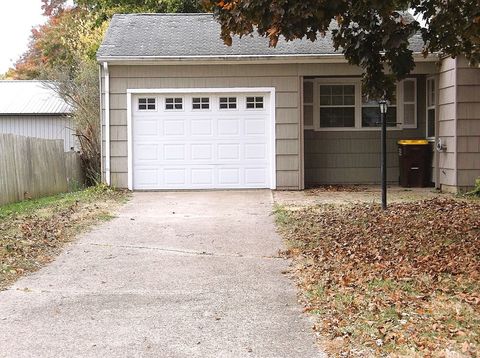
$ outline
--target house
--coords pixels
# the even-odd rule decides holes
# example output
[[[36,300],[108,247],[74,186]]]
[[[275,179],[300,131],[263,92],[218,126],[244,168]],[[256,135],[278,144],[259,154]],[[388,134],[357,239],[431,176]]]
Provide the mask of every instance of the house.
[[[49,139],[63,139],[65,151],[69,151],[78,146],[74,134],[73,124],[70,115],[72,108],[62,99],[58,95],[47,83],[40,81],[19,81],[1,80],[0,85],[0,133],[7,133],[30,137]]]
[[[312,43],[308,40],[280,41],[276,48],[270,48],[267,40],[258,36],[235,38],[231,47],[225,46],[220,38],[220,26],[210,14],[132,14],[114,16],[97,56],[101,69],[101,88],[103,147],[103,178],[110,185],[138,190],[171,189],[246,188],[302,189],[315,184],[379,183],[380,148],[377,103],[363,99],[360,82],[361,69],[348,64],[341,53],[335,51],[329,36]],[[438,187],[454,191],[471,186],[480,174],[480,69],[469,68],[463,59],[441,59],[437,56],[422,57],[422,38],[414,35],[409,46],[415,53],[416,67],[408,78],[397,84],[396,100],[390,104],[388,116],[395,124],[388,129],[388,182],[397,184],[399,175],[397,141],[401,139],[419,139],[442,140],[432,164],[435,168],[432,179]]]

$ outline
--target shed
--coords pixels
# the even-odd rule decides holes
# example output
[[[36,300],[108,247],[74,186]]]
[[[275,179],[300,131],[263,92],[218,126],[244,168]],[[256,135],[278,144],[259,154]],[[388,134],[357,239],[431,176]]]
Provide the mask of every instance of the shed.
[[[30,137],[49,139],[63,139],[65,151],[69,151],[72,149],[78,149],[78,145],[75,137],[74,124],[71,118],[72,107],[63,100],[52,88],[50,82],[39,81],[1,80],[0,85],[0,133],[8,133]]]

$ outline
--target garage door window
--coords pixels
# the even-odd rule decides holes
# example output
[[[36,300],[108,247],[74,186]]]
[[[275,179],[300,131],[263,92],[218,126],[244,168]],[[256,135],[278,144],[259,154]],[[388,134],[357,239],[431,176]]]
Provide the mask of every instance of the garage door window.
[[[166,98],[165,103],[165,109],[168,110],[183,110],[183,98],[179,97],[175,98]]]
[[[237,107],[237,98],[235,97],[220,97],[219,100],[220,105],[219,106],[220,109],[236,109]]]
[[[263,109],[264,107],[264,98],[261,96],[257,96],[253,97],[246,97],[246,108],[249,109]]]
[[[192,100],[192,109],[195,110],[207,110],[209,109],[209,105],[210,99],[209,97],[193,97]]]
[[[142,111],[151,110],[156,110],[156,98],[139,98],[138,101],[138,110]]]

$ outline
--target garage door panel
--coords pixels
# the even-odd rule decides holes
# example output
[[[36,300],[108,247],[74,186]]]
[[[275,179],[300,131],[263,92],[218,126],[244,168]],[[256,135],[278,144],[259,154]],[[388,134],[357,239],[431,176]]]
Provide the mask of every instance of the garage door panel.
[[[200,136],[212,136],[213,134],[213,120],[211,119],[194,119],[190,121],[191,125],[190,132],[193,137]]]
[[[266,144],[262,143],[246,143],[245,146],[245,154],[244,156],[246,160],[259,160],[257,159],[266,160],[267,158],[267,151]]]
[[[212,168],[192,168],[190,171],[191,177],[191,181],[192,185],[197,186],[197,185],[204,186],[214,187],[214,169]]]
[[[237,118],[225,119],[220,118],[217,122],[218,128],[218,132],[217,132],[219,136],[239,136],[240,134],[240,124],[241,120]]]
[[[163,136],[167,137],[178,136],[185,136],[186,132],[186,125],[184,120],[164,119],[163,122]]]
[[[266,170],[264,167],[248,167],[246,168],[245,169],[245,182],[249,184],[262,184],[266,182],[267,175]]]
[[[238,143],[232,143],[228,144],[218,144],[217,147],[217,158],[220,160],[233,160],[238,161],[241,159],[240,156],[240,146],[242,146]]]
[[[149,119],[151,120],[144,120],[140,121],[137,125],[136,132],[137,136],[145,136],[147,137],[156,136],[158,131],[158,120],[154,119]]]
[[[191,151],[191,159],[194,160],[213,160],[213,144],[208,143],[204,144],[195,143],[190,145]]]
[[[218,184],[223,185],[239,185],[240,183],[240,169],[238,168],[219,168],[218,171]]]
[[[266,128],[266,121],[262,119],[245,119],[245,128],[244,133],[246,136],[257,135],[265,135],[267,131]]]
[[[262,94],[265,108],[260,110],[247,110],[245,99],[248,94],[213,94],[182,94],[184,106],[181,111],[165,110],[162,106],[167,95],[158,95],[157,100],[157,112],[134,112],[132,123],[133,129],[133,189],[185,189],[238,188],[269,188],[271,180],[271,163],[270,116],[268,109],[268,95]],[[208,110],[192,110],[192,97],[210,97],[210,105]],[[219,100],[220,96],[237,97],[237,109],[219,109]]]
[[[147,169],[137,168],[136,173],[136,184],[137,184],[139,188],[146,187],[144,188],[149,188],[153,186],[158,185],[158,170],[156,169]]]
[[[186,177],[186,169],[182,168],[164,168],[163,171],[164,183],[167,185],[178,185],[182,186],[186,184],[187,184]]]
[[[135,147],[136,151],[135,149],[136,156],[135,157],[138,162],[144,161],[157,160],[158,158],[158,144],[137,144]]]
[[[164,160],[168,161],[177,160],[182,160],[182,161],[187,159],[185,155],[186,150],[185,149],[186,144],[164,144],[163,147],[163,156]]]

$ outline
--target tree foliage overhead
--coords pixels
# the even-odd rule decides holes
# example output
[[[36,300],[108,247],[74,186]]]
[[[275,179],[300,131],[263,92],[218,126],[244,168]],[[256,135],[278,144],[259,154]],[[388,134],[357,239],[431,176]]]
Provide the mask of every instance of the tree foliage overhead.
[[[313,42],[320,36],[332,36],[335,47],[341,50],[350,64],[360,66],[363,70],[363,82],[365,90],[373,97],[392,97],[395,81],[402,79],[411,72],[415,65],[412,51],[408,47],[410,38],[417,33],[421,33],[424,43],[423,55],[440,52],[452,56],[465,55],[473,65],[480,62],[480,0],[334,0],[273,0],[205,0],[205,7],[215,14],[222,27],[221,35],[226,44],[231,44],[233,35],[245,36],[256,31],[260,35],[269,38],[271,46],[275,46],[281,36],[288,41],[305,37]],[[413,12],[415,19],[405,11]],[[416,20],[422,20],[424,27]]]
[[[170,13],[195,13],[201,11],[201,6],[198,0],[75,0],[77,6],[87,9],[89,11],[96,13],[100,18],[102,20],[109,18],[116,13],[161,13],[165,12]]]

